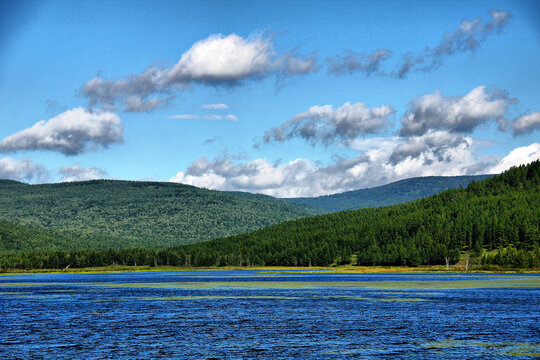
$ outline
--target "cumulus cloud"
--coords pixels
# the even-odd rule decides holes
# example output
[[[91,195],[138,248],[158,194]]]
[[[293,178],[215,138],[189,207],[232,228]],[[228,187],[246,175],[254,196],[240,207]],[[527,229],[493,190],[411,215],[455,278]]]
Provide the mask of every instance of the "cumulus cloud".
[[[399,78],[405,78],[409,72],[414,70],[429,71],[441,65],[445,57],[458,53],[470,52],[475,50],[492,35],[501,32],[508,22],[511,17],[510,13],[493,9],[490,12],[490,19],[486,22],[480,17],[471,21],[464,19],[455,30],[444,34],[438,46],[434,48],[426,48],[422,54],[418,55],[414,55],[410,53],[405,54],[401,63],[393,73]]]
[[[467,139],[458,134],[454,134],[441,131],[433,131],[420,136],[408,138],[405,142],[398,144],[392,152],[389,158],[389,162],[394,165],[398,164],[407,159],[416,159],[420,158],[427,164],[435,162],[451,162],[454,150],[459,147],[463,147],[465,152],[471,145],[470,139]]]
[[[333,57],[328,59],[329,69],[327,70],[331,73],[340,74],[348,73],[351,74],[355,72],[363,72],[368,75],[379,71],[381,63],[389,59],[392,55],[392,51],[385,49],[380,49],[371,54],[357,53],[350,50],[347,50],[345,55]]]
[[[0,152],[14,152],[24,150],[44,150],[61,152],[66,155],[76,155],[92,149],[101,147],[105,148],[114,143],[123,143],[123,129],[120,118],[111,112],[101,111],[92,111],[81,108],[75,108],[55,116],[47,121],[43,120],[26,129],[5,138],[0,143]]]
[[[376,186],[407,178],[420,176],[480,174],[486,167],[494,165],[487,159],[476,159],[472,149],[472,139],[455,138],[451,133],[448,139],[433,139],[438,136],[444,138],[443,134],[431,134],[431,138],[415,139],[413,145],[429,144],[418,150],[401,146],[409,140],[404,138],[355,140],[354,145],[365,150],[360,155],[349,159],[337,158],[331,163],[325,166],[300,158],[284,163],[278,162],[272,163],[263,158],[250,161],[242,161],[226,155],[210,160],[204,157],[197,159],[184,171],[178,172],[170,181],[178,182],[211,189],[247,191],[282,197],[318,196]]]
[[[105,109],[114,108],[117,103],[123,103],[124,111],[151,111],[171,99],[175,90],[182,90],[194,84],[201,84],[232,87],[239,85],[248,80],[259,79],[274,75],[281,77],[309,73],[316,70],[316,59],[312,56],[307,58],[298,56],[292,53],[279,56],[274,49],[272,36],[256,35],[246,38],[233,34],[226,36],[217,33],[197,42],[187,51],[183,54],[178,62],[170,68],[162,69],[152,66],[140,74],[134,75],[118,80],[105,80],[99,76],[89,81],[81,90],[82,94],[88,98],[91,106],[101,104]]]
[[[227,109],[229,108],[227,104],[219,103],[221,104],[205,104],[200,107],[204,109],[217,110]]]
[[[232,114],[224,115],[219,115],[213,114],[209,115],[187,114],[181,114],[177,115],[173,115],[169,116],[169,118],[174,119],[189,120],[193,119],[208,120],[227,120],[235,122],[238,121],[238,117]]]
[[[519,147],[511,151],[508,155],[503,158],[489,170],[489,173],[495,174],[500,173],[507,170],[512,167],[530,163],[531,162],[540,159],[540,143],[534,143],[528,146]]]
[[[536,112],[524,115],[513,120],[511,125],[513,132],[514,136],[522,135],[527,134],[540,128],[540,112]]]
[[[26,182],[44,183],[50,180],[50,172],[41,165],[33,163],[29,159],[17,160],[7,157],[0,158],[0,179],[8,179]]]
[[[299,137],[304,139],[314,145],[320,142],[327,145],[334,142],[348,142],[360,136],[377,133],[389,125],[389,117],[396,112],[391,106],[387,105],[370,108],[364,103],[356,103],[352,104],[348,102],[341,106],[336,108],[331,105],[317,106],[313,106],[305,112],[297,114],[293,118],[279,126],[266,132],[263,139],[265,143],[276,141],[282,142],[290,139]]]
[[[190,165],[186,171],[177,173],[170,181],[183,183],[218,190],[237,190],[264,193],[270,195],[283,197],[290,196],[300,196],[308,194],[318,194],[327,193],[331,189],[342,189],[345,182],[352,182],[352,179],[346,180],[342,177],[338,178],[327,175],[332,172],[332,168],[319,168],[306,159],[298,159],[284,164],[270,163],[264,159],[258,159],[244,163],[237,163],[226,157],[221,157],[210,161],[205,158],[199,158]]]
[[[444,97],[438,91],[432,94],[425,95],[418,99],[412,101],[407,112],[401,120],[402,126],[399,132],[402,136],[422,135],[426,133],[430,130],[445,130],[458,133],[470,133],[478,126],[494,119],[500,120],[507,110],[508,106],[516,102],[516,100],[508,98],[506,94],[496,90],[489,90],[484,86],[479,86],[464,96],[452,97]]]
[[[83,181],[97,179],[103,179],[108,177],[107,171],[96,167],[88,167],[84,168],[79,165],[72,165],[74,166],[63,167],[59,169],[58,173],[62,176],[61,181],[64,182]]]

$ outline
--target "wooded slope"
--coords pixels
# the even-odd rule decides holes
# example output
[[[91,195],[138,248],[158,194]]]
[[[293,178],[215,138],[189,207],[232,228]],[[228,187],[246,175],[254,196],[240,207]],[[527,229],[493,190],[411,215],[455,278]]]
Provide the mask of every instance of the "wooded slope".
[[[250,264],[283,265],[329,265],[333,263],[350,263],[354,254],[359,265],[399,265],[444,264],[447,258],[452,263],[458,262],[461,251],[472,251],[480,255],[482,251],[510,247],[521,253],[519,261],[526,267],[537,264],[540,254],[539,248],[540,236],[540,160],[525,166],[514,168],[500,175],[478,182],[471,182],[467,188],[448,190],[436,195],[409,203],[380,208],[349,211],[290,221],[253,232],[170,250],[191,265],[229,265]]]
[[[64,249],[100,249],[134,247],[158,248],[201,241],[250,231],[284,221],[321,213],[316,209],[311,209],[304,205],[296,205],[270,197],[248,197],[172,183],[100,180],[68,183],[33,185],[4,180],[0,184],[0,219],[33,229],[36,236],[42,230],[70,239],[74,242]],[[46,246],[47,242],[38,242],[42,245],[33,248],[37,251],[56,249],[56,245]],[[27,248],[21,244],[13,248]],[[25,241],[33,242],[31,235]]]

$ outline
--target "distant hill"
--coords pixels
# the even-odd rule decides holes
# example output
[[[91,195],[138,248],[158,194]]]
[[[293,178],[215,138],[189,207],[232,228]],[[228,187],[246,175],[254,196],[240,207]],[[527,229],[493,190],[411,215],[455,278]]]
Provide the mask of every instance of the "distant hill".
[[[452,176],[448,177],[436,176],[411,178],[376,187],[345,192],[331,195],[316,197],[288,198],[283,200],[299,204],[304,204],[313,207],[319,208],[327,212],[334,212],[364,208],[385,206],[408,202],[421,198],[433,195],[449,189],[465,187],[473,181],[481,181],[492,175],[479,175],[477,176]]]
[[[0,219],[28,230],[28,243],[35,238],[43,238],[42,230],[58,238],[73,239],[69,246],[63,241],[66,249],[101,249],[135,247],[158,248],[201,241],[250,231],[288,220],[317,214],[321,212],[301,204],[294,204],[270,197],[243,195],[213,191],[176,183],[100,180],[51,184],[31,185],[9,180],[0,180]],[[36,250],[58,249],[58,241],[40,242]],[[22,249],[28,246],[13,243],[12,249]]]

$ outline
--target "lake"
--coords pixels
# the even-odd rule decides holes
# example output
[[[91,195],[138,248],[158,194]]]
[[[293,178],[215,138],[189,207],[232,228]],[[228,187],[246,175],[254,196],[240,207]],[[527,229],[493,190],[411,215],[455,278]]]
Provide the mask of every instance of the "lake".
[[[540,357],[540,275],[527,274],[376,274],[290,271],[208,271],[25,275],[0,275],[0,359],[38,358],[51,359],[155,358],[230,359],[482,359],[530,359]]]

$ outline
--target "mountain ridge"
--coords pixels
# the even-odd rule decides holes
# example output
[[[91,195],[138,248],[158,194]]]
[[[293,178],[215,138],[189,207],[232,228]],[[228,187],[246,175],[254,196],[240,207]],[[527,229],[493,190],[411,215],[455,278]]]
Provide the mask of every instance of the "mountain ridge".
[[[417,177],[404,179],[383,185],[316,197],[283,198],[284,200],[319,208],[328,212],[334,212],[348,210],[353,210],[362,208],[386,206],[402,203],[433,195],[452,188],[457,188],[461,186],[466,186],[473,181],[481,181],[494,175],[480,175],[444,176],[435,176]]]

